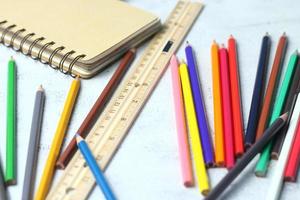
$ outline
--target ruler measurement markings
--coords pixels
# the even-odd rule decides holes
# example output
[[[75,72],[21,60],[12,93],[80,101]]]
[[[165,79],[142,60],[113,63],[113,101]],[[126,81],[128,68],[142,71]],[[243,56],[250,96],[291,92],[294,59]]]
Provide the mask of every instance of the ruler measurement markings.
[[[89,137],[95,139],[102,137],[98,140],[102,140],[105,141],[101,134],[102,130],[100,130],[99,134],[97,128],[104,129],[106,126],[107,119],[116,119],[114,116],[118,116],[116,122],[117,121],[121,123],[117,124],[117,128],[113,129],[111,133],[110,131],[112,137],[108,137],[106,136],[108,143],[102,146],[101,153],[104,149],[105,153],[107,151],[109,155],[103,156],[105,155],[100,154],[99,153],[100,157],[98,157],[98,161],[105,162],[101,159],[106,158],[106,160],[112,159],[111,158],[112,153],[111,155],[110,147],[114,147],[119,145],[119,143],[115,141],[120,141],[125,137],[126,133],[125,134],[117,132],[125,129],[123,128],[128,129],[127,126],[128,128],[132,124],[131,119],[134,119],[141,108],[140,106],[146,102],[142,102],[153,89],[155,87],[151,87],[151,84],[154,80],[156,83],[160,76],[159,72],[160,72],[158,69],[154,68],[153,69],[149,71],[151,72],[147,77],[152,80],[145,79],[147,80],[139,81],[139,85],[137,87],[133,87],[133,89],[129,88],[126,88],[125,92],[119,99],[123,100],[125,99],[127,94],[129,94],[129,97],[133,96],[132,101],[130,101],[129,107],[125,113],[125,115],[117,113],[118,109],[118,107],[121,103],[117,105],[117,107],[112,109],[113,111],[108,113],[114,115],[109,117],[111,118],[106,118],[106,120],[103,120],[104,123],[102,125],[102,121],[96,123],[100,125],[100,127],[96,126],[95,125],[97,134],[95,134],[95,138],[93,137]],[[88,172],[83,173],[89,176],[84,176],[86,181],[87,180],[92,180],[91,182],[91,186],[89,185],[90,186],[85,185],[85,188],[88,188],[87,191],[94,185],[94,181],[92,176]],[[141,62],[141,69],[137,67],[138,71],[136,76],[135,74],[136,77],[140,72],[143,72],[144,67],[148,65],[150,65],[146,63]],[[141,88],[144,90],[139,90],[142,94],[141,96],[139,92],[138,91],[137,95],[130,95],[132,90],[136,93],[134,89],[135,88]],[[79,160],[79,163],[85,162],[80,159],[77,155],[74,157],[75,161]],[[178,5],[184,4],[186,3],[181,2],[180,1]],[[152,73],[152,70],[156,71],[157,70],[157,73]],[[162,67],[161,71],[164,71],[165,67]],[[117,149],[116,148],[112,148],[113,152]],[[75,164],[80,167],[80,164]],[[71,170],[70,171],[74,170],[70,166]],[[68,184],[66,183],[69,183],[64,181],[63,183]],[[120,115],[122,117],[120,122]],[[61,194],[61,192],[57,193],[55,194]],[[71,161],[70,165],[74,163],[72,162]],[[164,33],[168,33],[166,30]],[[158,74],[158,77],[154,76]],[[110,108],[109,104],[107,108]],[[81,185],[81,182],[78,183]],[[144,61],[143,58],[142,61]]]

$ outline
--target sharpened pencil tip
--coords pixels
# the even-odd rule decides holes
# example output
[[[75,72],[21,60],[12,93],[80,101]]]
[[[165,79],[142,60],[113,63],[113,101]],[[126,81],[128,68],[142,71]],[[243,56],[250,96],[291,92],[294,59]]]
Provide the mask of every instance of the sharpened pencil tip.
[[[265,36],[269,36],[269,33],[267,32],[266,31]]]
[[[184,59],[182,59],[181,62],[181,64],[186,64]]]
[[[230,38],[234,38],[232,34],[230,34]]]
[[[221,48],[225,48],[225,46],[223,42],[221,45]]]
[[[75,134],[76,142],[78,143],[84,139],[77,133]]]
[[[14,57],[12,56],[9,58],[12,60],[14,60]]]
[[[294,54],[298,54],[299,53],[297,48],[294,53]]]
[[[286,32],[283,32],[283,36],[285,37],[286,36]]]
[[[285,113],[279,117],[285,121],[288,119],[288,112]]]
[[[136,51],[136,48],[132,48],[129,50],[133,53],[136,53],[137,49]]]
[[[38,90],[39,91],[44,91],[43,87],[41,86],[43,85],[39,85]]]

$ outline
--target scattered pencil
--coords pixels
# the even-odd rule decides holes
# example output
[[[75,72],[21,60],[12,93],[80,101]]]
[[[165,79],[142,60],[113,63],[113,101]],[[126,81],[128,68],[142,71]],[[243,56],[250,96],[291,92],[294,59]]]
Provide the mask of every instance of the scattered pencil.
[[[28,147],[26,166],[25,171],[25,175],[23,185],[22,200],[29,200],[33,198],[33,196],[35,181],[37,165],[38,153],[38,149],[40,141],[41,130],[43,114],[45,98],[44,90],[41,85],[37,90],[36,94],[33,113],[30,135],[30,139]]]
[[[7,98],[7,122],[6,131],[7,135],[6,140],[6,167],[5,180],[8,185],[16,184],[16,172],[17,166],[16,159],[16,68],[15,61],[12,56],[8,63],[8,67]]]
[[[293,74],[296,67],[297,62],[298,58],[298,54],[296,51],[291,57],[281,86],[274,104],[272,113],[269,125],[270,124],[282,113],[283,108],[286,101],[286,97],[288,96],[288,90],[289,90]],[[273,139],[264,149],[260,156],[255,172],[257,176],[265,176],[267,172],[268,168],[269,161],[270,159],[273,142]]]
[[[55,164],[59,154],[65,134],[67,129],[72,112],[73,108],[75,104],[78,93],[80,86],[80,80],[77,76],[77,78],[73,80],[62,112],[61,115],[52,143],[42,176],[41,175],[41,180],[36,194],[34,199],[36,200],[45,199],[49,189],[52,182],[53,177],[55,169]]]
[[[225,152],[225,164],[228,169],[234,168],[233,167],[235,163],[234,148],[233,127],[231,101],[230,83],[228,58],[228,54],[227,51],[223,45],[221,49],[219,50],[220,62],[221,82],[222,94],[222,98],[223,120],[224,130]]]
[[[220,73],[219,54],[219,49],[218,45],[214,40],[213,43],[211,47],[211,55],[212,69],[213,91],[214,113],[215,145],[215,162],[217,166],[224,166],[225,162],[224,142],[223,121],[222,114],[221,81]]]
[[[173,55],[170,62],[170,66],[172,75],[173,95],[175,112],[176,120],[177,133],[178,141],[179,155],[181,166],[181,170],[183,179],[183,183],[186,187],[190,187],[194,185],[194,180],[192,168],[192,164],[191,160],[189,143],[188,138],[188,131],[186,125],[184,106],[182,93],[179,72],[179,65],[177,59],[175,55]]]
[[[104,176],[101,170],[98,165],[96,160],[92,154],[87,144],[83,139],[82,137],[76,134],[76,137],[77,145],[80,150],[80,151],[85,159],[87,164],[92,172],[95,178],[97,183],[101,189],[104,195],[107,200],[114,200],[116,199],[112,191],[109,186],[109,185]]]
[[[275,102],[273,102],[276,96],[277,86],[279,82],[282,67],[285,56],[286,49],[287,43],[287,38],[285,34],[285,32],[281,37],[278,44],[273,64],[266,91],[260,116],[256,134],[256,141],[261,137],[268,124],[268,120],[271,114],[272,109],[271,109],[274,103]]]
[[[290,151],[288,160],[285,168],[284,177],[285,181],[295,182],[296,180],[299,169],[300,159],[300,121],[298,118],[298,123],[297,128],[295,132],[295,137]]]
[[[289,128],[283,144],[282,151],[280,154],[279,159],[276,165],[275,166],[275,170],[269,185],[268,188],[267,198],[265,199],[271,200],[275,200],[279,199],[280,194],[284,177],[284,172],[286,164],[288,160],[290,149],[292,145],[293,139],[296,134],[296,130],[299,119],[300,107],[300,99],[299,97],[295,106],[290,122]]]
[[[204,100],[202,96],[202,94],[199,77],[198,76],[198,72],[197,68],[196,61],[193,50],[190,44],[188,42],[185,51],[187,60],[187,64],[190,80],[193,96],[198,125],[201,139],[201,143],[203,150],[205,164],[210,167],[214,165],[214,155],[208,124],[206,117],[206,114],[204,104]]]
[[[0,199],[3,200],[7,200],[8,198],[7,199],[7,194],[6,190],[4,177],[2,173],[3,172],[2,170],[2,166],[0,162]]]
[[[208,178],[205,165],[199,132],[196,115],[193,99],[191,87],[189,77],[187,66],[185,63],[182,63],[179,68],[181,81],[183,92],[184,101],[188,127],[191,140],[192,151],[195,164],[196,173],[197,179],[199,186],[200,191],[203,195],[207,195],[210,190],[210,187]]]
[[[263,134],[261,138],[245,153],[237,163],[225,176],[212,190],[205,199],[206,200],[216,200],[224,191],[235,179],[243,170],[250,162],[264,147],[279,131],[284,125],[287,119],[289,113],[285,113],[277,119],[274,122]]]
[[[239,71],[238,58],[236,41],[232,35],[231,35],[228,41],[228,45],[229,65],[230,89],[231,91],[231,99],[233,124],[233,128],[234,132],[233,136],[234,140],[234,147],[235,155],[236,157],[240,157],[244,152],[244,130],[243,119],[242,106],[240,90],[240,84]]]
[[[249,115],[248,119],[248,123],[245,136],[245,146],[246,148],[250,148],[251,146],[255,141],[256,134],[258,122],[261,110],[262,104],[263,104],[264,90],[265,89],[268,64],[270,49],[270,38],[268,34],[266,34],[263,38],[261,47],[260,54],[256,76],[253,92],[252,97]]]
[[[105,107],[107,103],[111,98],[115,90],[125,75],[127,71],[134,59],[136,51],[136,49],[131,49],[125,54],[120,63],[118,67],[105,87],[98,98],[93,106],[87,115],[77,131],[77,135],[78,134],[85,138],[97,118],[101,113]],[[66,149],[63,152],[57,161],[56,166],[61,169],[65,168],[75,153],[77,149],[76,140],[75,135],[69,144],[68,144]]]
[[[298,63],[293,76],[293,80],[292,80],[288,95],[285,105],[282,112],[287,112],[291,110],[294,106],[293,104],[295,103],[295,97],[298,96],[298,89],[300,81],[300,59],[298,59]],[[272,149],[272,153],[271,155],[272,159],[278,159],[281,148],[283,144],[286,133],[288,129],[289,122],[286,123],[286,124],[281,131],[282,131],[282,134],[277,135],[274,139],[275,141],[274,145]]]

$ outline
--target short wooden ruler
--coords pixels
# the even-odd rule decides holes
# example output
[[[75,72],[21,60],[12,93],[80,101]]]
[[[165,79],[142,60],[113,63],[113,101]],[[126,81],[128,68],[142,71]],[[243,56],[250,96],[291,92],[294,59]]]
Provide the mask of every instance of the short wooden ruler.
[[[202,8],[202,4],[197,2],[179,1],[164,24],[163,28],[152,40],[139,61],[130,71],[117,89],[112,99],[108,104],[88,135],[86,140],[102,169],[105,169],[133,123],[164,72],[172,55],[174,54],[200,12]],[[77,152],[72,159],[67,167],[64,171],[57,185],[54,186],[47,197],[48,200],[75,200],[86,199],[95,184],[94,178],[79,151]]]

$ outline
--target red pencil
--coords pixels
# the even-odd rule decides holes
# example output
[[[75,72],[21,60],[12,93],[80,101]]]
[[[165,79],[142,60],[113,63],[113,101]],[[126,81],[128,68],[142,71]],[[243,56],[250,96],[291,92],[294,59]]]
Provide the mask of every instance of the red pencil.
[[[290,152],[287,164],[286,165],[284,176],[285,181],[288,181],[295,182],[296,180],[297,175],[299,167],[300,161],[300,117],[298,120],[298,123],[292,146],[290,150]]]
[[[240,92],[239,73],[237,56],[236,41],[233,37],[232,35],[231,35],[228,41],[228,45],[229,65],[230,85],[231,93],[231,99],[232,111],[234,135],[234,149],[235,155],[236,157],[240,157],[244,152],[244,143],[243,122],[242,112],[241,97]]]
[[[229,169],[233,168],[235,163],[234,152],[234,147],[233,128],[232,113],[231,102],[230,81],[229,74],[228,55],[227,51],[224,47],[224,45],[222,45],[222,47],[219,51],[220,63],[221,81],[222,99],[223,119],[225,148],[225,164],[228,169]]]

